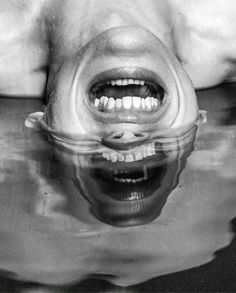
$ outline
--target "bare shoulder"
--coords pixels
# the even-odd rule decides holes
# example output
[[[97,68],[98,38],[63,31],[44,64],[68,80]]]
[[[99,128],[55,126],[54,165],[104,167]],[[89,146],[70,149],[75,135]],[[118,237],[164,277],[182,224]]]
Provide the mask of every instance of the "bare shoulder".
[[[178,17],[185,21],[185,25],[193,31],[197,32],[208,38],[210,37],[213,38],[218,37],[231,38],[236,36],[236,28],[235,24],[236,10],[236,0],[226,0],[228,1],[220,0],[168,0],[177,13]]]
[[[40,96],[43,90],[43,84],[45,83],[43,74],[39,70],[43,65],[45,58],[45,51],[43,47],[45,35],[42,30],[43,28],[42,23],[40,23],[42,15],[42,9],[44,4],[44,0],[20,0],[0,0],[0,82],[0,95],[16,95],[29,96],[34,92],[36,96]]]
[[[176,12],[176,25],[177,29],[176,33],[177,53],[193,81],[196,88],[212,86],[225,81],[235,80],[236,74],[236,27],[235,23],[236,15],[236,0],[230,0],[226,1],[222,0],[169,0]]]
[[[45,0],[39,0],[35,1],[31,0],[23,0],[19,1],[15,0],[0,0],[0,34],[1,44],[7,44],[23,38],[24,35],[22,35],[24,32],[26,38],[34,31],[36,26],[38,25],[38,21],[40,17],[43,7]]]

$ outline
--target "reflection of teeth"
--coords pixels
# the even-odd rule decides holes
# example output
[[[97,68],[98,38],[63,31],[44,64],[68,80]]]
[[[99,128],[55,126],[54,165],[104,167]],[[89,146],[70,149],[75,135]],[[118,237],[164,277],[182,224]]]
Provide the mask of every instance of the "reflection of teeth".
[[[147,155],[150,156],[155,155],[155,143],[154,145],[152,144],[148,144],[147,147]]]
[[[145,179],[143,178],[134,179],[126,178],[125,179],[119,178],[113,177],[115,178],[113,178],[115,182],[126,184],[128,183],[129,184],[137,184],[145,181]],[[143,193],[141,193],[135,192],[134,194],[133,192],[131,196],[129,196],[129,200],[135,200],[142,199],[143,197]]]
[[[153,142],[139,147],[137,149],[129,152],[115,152],[114,150],[110,151],[104,151],[102,155],[107,161],[118,162],[116,161],[129,163],[131,162],[143,160],[144,158],[155,155],[155,143]]]
[[[156,98],[152,97],[143,98],[136,96],[132,97],[130,96],[126,96],[121,98],[115,99],[112,97],[108,98],[107,96],[102,96],[100,99],[96,98],[94,102],[94,105],[98,110],[103,111],[125,110],[128,110],[132,108],[136,110],[140,110],[149,112],[158,109],[160,102],[161,101]]]
[[[143,151],[143,158],[146,158],[147,156],[147,148],[144,148]]]
[[[117,153],[118,158],[118,162],[119,161],[121,162],[125,160],[124,155],[120,153]]]
[[[135,157],[135,161],[138,161],[143,159],[143,155],[141,151],[137,151],[134,155]]]
[[[115,153],[111,153],[111,161],[114,162],[112,163],[117,162],[118,158],[117,159],[117,154]]]
[[[137,85],[141,85],[142,87],[145,83],[145,81],[143,80],[127,79],[116,79],[118,80],[114,80],[108,81],[106,83],[107,85],[118,86]]]
[[[132,154],[127,154],[125,157],[125,162],[133,162],[134,160],[134,156],[133,158]]]
[[[144,196],[143,192],[132,192],[130,198],[129,196],[129,200],[138,200],[143,198]]]

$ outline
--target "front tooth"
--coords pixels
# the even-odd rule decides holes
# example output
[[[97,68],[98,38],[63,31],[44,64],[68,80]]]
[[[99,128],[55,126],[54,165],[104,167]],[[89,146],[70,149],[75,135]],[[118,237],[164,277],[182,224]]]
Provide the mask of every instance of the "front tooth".
[[[102,109],[106,109],[108,105],[109,99],[108,97],[104,96],[102,96],[100,100],[100,105]]]
[[[140,81],[139,80],[135,80],[134,83],[135,85],[139,85],[140,83]]]
[[[152,109],[151,98],[149,97],[148,96],[145,100],[146,106],[146,107],[150,112]]]
[[[126,79],[124,79],[122,83],[123,87],[124,86],[128,85],[128,80]]]
[[[146,146],[144,146],[143,151],[143,158],[146,158],[147,156],[147,151]]]
[[[123,97],[123,105],[124,109],[130,109],[132,105],[132,97],[130,96],[125,96],[127,97]]]
[[[134,156],[133,158],[132,154],[127,154],[125,157],[125,162],[133,162],[134,160]]]
[[[128,82],[128,84],[134,84],[134,80],[133,79],[129,79]]]
[[[135,156],[135,160],[138,161],[143,159],[143,156],[141,152],[139,151],[138,151],[133,155]]]
[[[122,86],[123,82],[120,78],[119,80],[116,80],[116,85],[121,86]]]
[[[98,108],[100,100],[96,98],[95,101],[94,105],[95,105],[96,108]]]
[[[111,153],[111,160],[114,164],[115,161],[116,163],[118,159],[116,153]]]
[[[109,97],[108,106],[107,104],[107,109],[110,110],[114,109],[115,105],[115,99],[111,97],[110,99]]]
[[[137,109],[139,109],[141,105],[141,98],[139,97],[133,97],[133,107]]]
[[[108,161],[112,160],[111,159],[110,153],[108,151],[105,155],[105,156],[107,160]]]
[[[117,109],[121,109],[122,107],[122,99],[116,99],[116,107]]]
[[[116,85],[116,81],[114,80],[113,80],[110,82],[112,86],[115,86]]]
[[[117,153],[118,161],[122,162],[123,161],[125,160],[124,155],[120,153]]]
[[[142,86],[145,84],[145,81],[141,80],[140,83]]]
[[[147,147],[147,155],[150,156],[154,155],[155,154],[155,150],[153,153],[153,148],[152,144],[148,144]]]

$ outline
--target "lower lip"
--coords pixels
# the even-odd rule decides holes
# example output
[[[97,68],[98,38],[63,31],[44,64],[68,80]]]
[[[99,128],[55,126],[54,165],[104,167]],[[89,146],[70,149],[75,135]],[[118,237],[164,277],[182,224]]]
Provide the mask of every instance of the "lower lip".
[[[100,122],[103,123],[108,123],[112,124],[119,123],[129,123],[148,124],[157,122],[158,120],[162,118],[166,111],[168,103],[167,99],[164,98],[162,104],[159,108],[158,110],[151,112],[137,112],[129,110],[114,112],[107,113],[98,111],[93,104],[88,105],[88,107],[91,113],[94,117],[96,119]]]
[[[101,112],[99,111],[92,105],[90,108],[93,114],[100,122],[111,123],[148,123],[155,122],[160,116],[161,118],[164,109],[162,108],[161,108],[153,113],[139,113],[141,112],[136,113],[129,111],[118,112],[108,113]]]

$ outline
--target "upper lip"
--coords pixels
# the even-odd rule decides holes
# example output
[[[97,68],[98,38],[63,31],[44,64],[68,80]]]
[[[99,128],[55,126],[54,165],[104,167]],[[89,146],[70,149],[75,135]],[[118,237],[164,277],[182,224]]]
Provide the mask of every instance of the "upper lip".
[[[159,84],[161,86],[162,86],[166,93],[167,91],[168,93],[168,89],[166,84],[164,80],[162,80],[160,76],[156,74],[152,71],[142,68],[136,67],[138,68],[132,67],[124,67],[122,68],[116,68],[112,69],[102,72],[94,77],[91,81],[88,86],[88,90],[86,91],[89,91],[92,86],[97,83],[102,83],[108,81],[106,80],[125,79],[138,79],[147,81]]]
[[[140,113],[134,113],[127,111],[120,113],[103,113],[98,111],[92,107],[91,107],[89,99],[89,93],[92,87],[96,84],[100,83],[104,83],[109,80],[126,79],[135,79],[144,80],[148,82],[155,83],[159,85],[163,88],[165,92],[165,97],[167,93],[168,95],[168,88],[166,82],[158,75],[154,72],[143,68],[137,67],[124,67],[120,68],[116,68],[105,71],[100,73],[93,78],[88,85],[86,92],[87,92],[88,97],[86,101],[87,106],[94,116],[102,122],[103,121],[107,123],[136,123],[137,120],[139,124],[140,123],[150,123],[154,122],[157,118],[161,116],[166,107],[165,107],[168,101],[164,98],[163,104],[160,110],[155,113],[151,113],[146,114]]]

